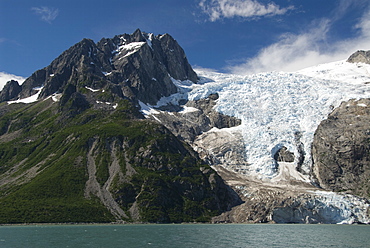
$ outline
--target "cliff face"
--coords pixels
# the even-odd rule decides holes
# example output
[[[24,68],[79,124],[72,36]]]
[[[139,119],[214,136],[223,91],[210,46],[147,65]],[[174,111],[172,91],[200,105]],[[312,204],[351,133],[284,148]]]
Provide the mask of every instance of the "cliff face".
[[[363,99],[359,100],[352,100],[344,102],[329,115],[327,119],[322,122],[315,133],[312,149],[314,163],[313,172],[321,186],[326,189],[339,192],[343,191],[365,197],[370,197],[370,186],[369,182],[370,172],[370,99]]]

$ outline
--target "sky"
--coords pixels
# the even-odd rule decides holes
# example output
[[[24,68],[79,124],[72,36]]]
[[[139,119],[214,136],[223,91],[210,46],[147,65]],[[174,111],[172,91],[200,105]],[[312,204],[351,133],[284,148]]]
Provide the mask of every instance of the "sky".
[[[132,33],[138,28],[145,32],[157,34],[168,33],[176,39],[183,48],[191,65],[196,68],[205,68],[221,72],[240,74],[250,74],[271,71],[294,71],[318,64],[346,59],[356,50],[370,50],[370,1],[366,0],[189,0],[107,0],[103,1],[89,0],[0,0],[0,78],[11,75],[27,77],[37,70],[47,66],[64,51],[84,38],[89,38],[97,42],[103,37],[110,38],[123,33]]]

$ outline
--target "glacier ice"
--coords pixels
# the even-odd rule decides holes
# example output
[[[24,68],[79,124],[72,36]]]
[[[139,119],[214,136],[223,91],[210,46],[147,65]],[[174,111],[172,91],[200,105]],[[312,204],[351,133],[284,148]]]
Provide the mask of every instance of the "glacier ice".
[[[249,164],[249,172],[263,178],[274,178],[277,174],[276,163],[273,157],[278,148],[285,146],[289,151],[294,153],[296,158],[295,165],[299,162],[299,157],[303,158],[301,170],[308,175],[311,167],[311,145],[315,131],[321,121],[327,117],[329,113],[343,101],[347,100],[370,97],[370,65],[359,63],[355,64],[339,61],[309,68],[294,73],[278,72],[270,72],[244,76],[231,74],[225,74],[204,70],[196,70],[200,80],[197,84],[173,80],[179,89],[178,93],[160,100],[156,107],[170,103],[174,104],[181,99],[196,100],[207,97],[213,93],[218,93],[219,97],[215,109],[223,114],[233,116],[242,120],[242,125],[236,128],[242,131],[245,146],[245,156]]]
[[[234,116],[242,120],[242,131],[246,149],[245,154],[249,163],[251,171],[257,173],[262,177],[270,178],[276,176],[277,172],[275,162],[273,157],[277,147],[285,146],[299,158],[299,144],[304,150],[303,171],[308,173],[311,166],[311,145],[315,131],[320,122],[327,117],[329,113],[343,101],[351,99],[370,97],[370,85],[364,82],[370,82],[370,65],[363,64],[358,65],[343,62],[325,64],[325,76],[332,80],[322,79],[322,70],[313,69],[295,73],[275,72],[265,73],[243,76],[224,74],[206,71],[196,71],[202,79],[200,83],[192,85],[192,89],[188,94],[188,99],[193,100],[206,97],[212,93],[219,93],[219,98],[215,107],[217,111],[227,115]],[[338,70],[342,71],[342,77],[337,74]],[[335,79],[331,74],[336,75]]]

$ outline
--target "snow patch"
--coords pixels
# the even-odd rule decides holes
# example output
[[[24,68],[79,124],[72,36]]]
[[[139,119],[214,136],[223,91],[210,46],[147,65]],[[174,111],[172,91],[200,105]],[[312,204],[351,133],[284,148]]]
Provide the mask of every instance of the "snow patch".
[[[53,94],[52,96],[52,100],[55,102],[57,102],[61,99],[62,95],[61,93],[59,94]]]
[[[45,101],[51,98],[53,101],[54,102],[58,102],[62,96],[62,95],[60,92],[59,94],[55,93],[51,95],[44,99],[43,101]]]
[[[113,73],[111,72],[106,72],[102,71],[102,74],[103,72],[104,76],[107,76]]]
[[[9,104],[18,103],[32,103],[38,101],[38,98],[40,94],[43,87],[37,87],[32,89],[38,91],[37,93],[31,96],[26,98],[20,99],[14,101],[10,101],[6,102]]]
[[[139,104],[141,109],[140,111],[146,116],[148,115],[159,114],[159,111],[156,110],[152,107],[154,106],[148,105],[146,104],[140,101],[139,100]]]
[[[152,44],[152,42],[154,35],[153,33],[149,33],[148,36],[148,38],[146,40],[147,43],[151,49],[153,49]]]
[[[100,101],[97,100],[96,102],[97,104],[101,104],[112,105],[113,103],[108,102],[104,102]],[[112,107],[115,108],[119,105],[117,104],[116,104]]]
[[[99,89],[93,89],[87,86],[85,86],[85,88],[93,92],[97,92],[101,90]]]
[[[192,107],[183,106],[183,109],[180,111],[179,112],[180,114],[184,114],[194,112],[200,111],[199,109]]]
[[[136,53],[146,42],[131,42],[133,43],[125,44],[125,43],[117,48],[116,52],[118,52],[118,55],[123,54],[123,56],[118,59],[121,59],[131,55],[132,54]]]

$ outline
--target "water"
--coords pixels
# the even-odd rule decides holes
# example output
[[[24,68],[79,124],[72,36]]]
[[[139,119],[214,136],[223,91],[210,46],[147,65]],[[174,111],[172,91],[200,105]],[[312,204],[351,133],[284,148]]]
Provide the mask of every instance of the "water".
[[[370,247],[370,226],[356,225],[280,225],[274,224],[226,225],[191,224],[187,225],[48,225],[26,226],[0,226],[0,247],[10,248],[25,247],[29,248],[36,247],[108,247],[173,247],[177,248],[188,247],[285,247]]]

